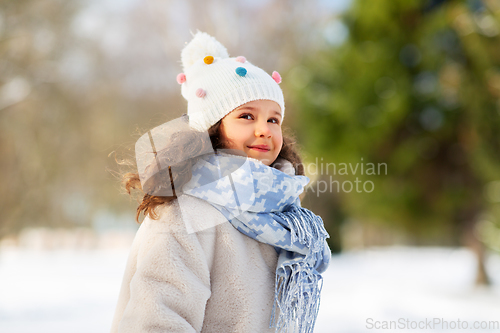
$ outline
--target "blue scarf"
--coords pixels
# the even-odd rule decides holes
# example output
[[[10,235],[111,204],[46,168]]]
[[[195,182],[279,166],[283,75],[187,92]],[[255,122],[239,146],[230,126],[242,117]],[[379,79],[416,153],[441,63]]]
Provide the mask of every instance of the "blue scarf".
[[[325,229],[321,218],[301,206],[299,196],[310,179],[304,176],[291,176],[275,168],[267,166],[258,160],[230,154],[219,153],[205,155],[193,166],[192,178],[182,189],[182,193],[206,200],[219,210],[235,228],[244,234],[260,242],[274,246],[279,254],[275,282],[275,299],[269,327],[276,327],[277,333],[297,328],[302,333],[313,331],[319,308],[322,283],[321,274],[327,269],[330,259],[330,250],[325,239],[329,236]],[[277,305],[280,311],[278,318],[275,318]]]

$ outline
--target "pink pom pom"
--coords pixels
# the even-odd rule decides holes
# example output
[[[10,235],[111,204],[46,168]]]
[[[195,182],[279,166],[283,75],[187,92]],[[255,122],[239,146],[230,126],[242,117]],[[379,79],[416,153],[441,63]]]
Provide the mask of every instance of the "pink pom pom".
[[[272,74],[272,78],[274,79],[276,83],[280,84],[282,79],[281,78],[280,74],[276,71],[275,70]]]
[[[235,57],[237,58],[235,59],[237,62],[244,63],[246,62],[246,58],[243,56],[237,56],[239,57]]]
[[[186,75],[183,73],[179,73],[177,76],[177,81],[180,85],[181,84],[185,82],[186,82]]]
[[[195,93],[197,97],[201,98],[205,97],[206,93],[202,88],[198,88]]]

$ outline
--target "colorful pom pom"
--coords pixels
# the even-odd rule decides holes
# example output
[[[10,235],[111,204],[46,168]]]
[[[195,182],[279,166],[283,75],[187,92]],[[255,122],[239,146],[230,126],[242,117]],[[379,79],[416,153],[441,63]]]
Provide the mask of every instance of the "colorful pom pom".
[[[183,73],[179,73],[177,76],[177,80],[178,84],[182,84],[182,83],[186,82],[186,75]]]
[[[237,56],[239,57],[235,57],[237,58],[235,59],[237,62],[244,63],[246,62],[246,58],[243,56]]]
[[[242,67],[237,67],[239,68],[235,68],[237,69],[235,70],[238,75],[243,77],[247,74],[247,70],[246,69]]]
[[[205,97],[206,93],[205,90],[201,89],[203,88],[198,88],[195,93],[197,97],[201,98]]]
[[[280,74],[276,71],[275,70],[272,74],[272,78],[274,79],[276,83],[280,84],[282,79],[281,78]]]
[[[207,64],[212,64],[214,60],[214,57],[212,56],[206,56],[204,59],[204,63]]]

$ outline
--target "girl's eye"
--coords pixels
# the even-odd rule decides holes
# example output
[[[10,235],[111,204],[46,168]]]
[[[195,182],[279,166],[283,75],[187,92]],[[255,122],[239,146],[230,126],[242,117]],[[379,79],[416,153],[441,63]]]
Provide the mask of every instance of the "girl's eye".
[[[279,120],[276,118],[271,118],[270,120],[275,122],[273,123],[279,124]]]
[[[245,117],[250,117],[251,120],[252,116],[251,114],[241,114],[239,118],[250,119]]]

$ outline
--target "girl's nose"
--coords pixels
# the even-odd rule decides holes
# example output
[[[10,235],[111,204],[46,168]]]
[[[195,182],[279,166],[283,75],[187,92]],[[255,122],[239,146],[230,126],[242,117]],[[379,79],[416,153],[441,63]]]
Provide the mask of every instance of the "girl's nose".
[[[257,122],[256,124],[255,131],[255,135],[258,137],[262,137],[262,136],[266,137],[270,137],[271,135],[271,130],[267,121],[263,122]]]

